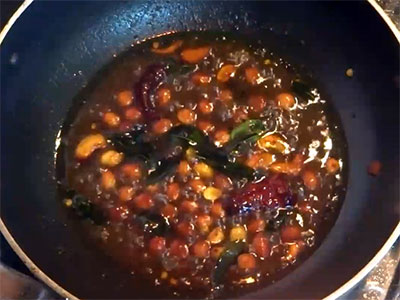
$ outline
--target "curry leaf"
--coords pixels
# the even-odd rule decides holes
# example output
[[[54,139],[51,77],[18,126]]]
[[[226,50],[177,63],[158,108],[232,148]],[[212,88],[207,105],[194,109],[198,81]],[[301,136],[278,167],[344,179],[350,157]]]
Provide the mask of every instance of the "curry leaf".
[[[219,156],[214,157],[209,154],[205,156],[203,153],[203,158],[205,162],[215,169],[224,174],[231,177],[236,178],[246,178],[250,180],[254,178],[254,170],[251,168],[241,164],[229,161],[226,157],[217,157]],[[199,153],[200,157],[202,154],[200,151]]]
[[[309,85],[304,82],[300,79],[294,79],[292,82],[291,89],[296,95],[304,99],[309,100],[307,99],[313,100],[315,99],[315,95],[312,93],[312,89],[309,86]]]
[[[92,203],[90,202],[88,198],[82,195],[75,192],[73,192],[74,194],[72,198],[72,207],[78,216],[92,220],[94,223],[99,225],[103,223],[104,223],[105,219],[103,212],[99,209]]]
[[[215,169],[226,175],[236,178],[243,178],[252,179],[254,175],[253,169],[241,164],[229,161],[228,157],[228,153],[225,148],[219,148],[215,146],[207,136],[202,132],[196,128],[189,136],[189,140],[192,142],[192,146],[196,149],[197,155],[208,164]]]
[[[283,225],[288,223],[291,218],[292,220],[294,216],[295,218],[296,212],[297,210],[293,208],[287,208],[277,210],[275,214],[271,219],[267,220],[266,232],[270,232],[277,231]]]
[[[224,276],[231,265],[235,263],[238,256],[243,252],[245,247],[245,243],[241,241],[237,242],[230,242],[226,245],[225,250],[221,255],[217,262],[213,273],[212,280],[214,284],[219,284],[223,281],[224,277]]]
[[[232,140],[242,140],[247,138],[248,137],[253,135],[262,133],[265,129],[265,128],[261,120],[257,119],[251,119],[244,122],[237,126],[231,131],[230,138]]]
[[[160,215],[153,213],[148,212],[144,212],[144,213],[139,214],[136,219],[143,229],[146,232],[153,235],[161,236],[165,236],[165,235],[170,229],[170,225],[167,219]]]
[[[116,149],[122,152],[127,156],[145,157],[144,159],[149,165],[157,159],[155,170],[149,174],[146,180],[146,184],[153,184],[161,180],[174,172],[185,150],[190,146],[194,147],[199,158],[204,160],[214,168],[219,171],[231,177],[253,179],[253,169],[238,163],[229,161],[227,148],[217,148],[214,144],[202,131],[195,127],[186,125],[180,125],[174,127],[160,137],[158,143],[169,149],[173,149],[180,146],[180,152],[172,157],[159,159],[159,154],[150,142],[145,141],[145,135],[143,131],[139,130],[126,133],[113,135],[110,140]],[[251,120],[238,129],[234,135],[238,138],[242,137],[245,132],[250,132],[257,134],[263,126],[260,120]]]
[[[253,120],[248,120],[242,123],[233,129],[230,135],[230,141],[226,144],[225,148],[227,151],[229,153],[234,150],[242,143],[253,143],[257,141],[265,130],[265,127],[261,120],[255,119],[251,119]]]
[[[156,183],[160,181],[164,178],[173,173],[176,169],[180,161],[180,157],[172,157],[174,158],[166,159],[159,161],[158,165],[154,171],[149,174],[146,180],[146,183],[151,185]]]
[[[109,139],[117,151],[123,152],[127,157],[140,156],[148,157],[153,150],[153,146],[149,143],[144,140],[145,134],[143,130],[135,130],[130,132],[122,133],[117,133],[112,135]]]
[[[174,59],[173,58],[169,58],[165,60],[165,61],[167,68],[167,75],[171,76],[172,75],[184,75],[190,73],[194,71],[196,67],[195,65],[183,64],[182,64]]]

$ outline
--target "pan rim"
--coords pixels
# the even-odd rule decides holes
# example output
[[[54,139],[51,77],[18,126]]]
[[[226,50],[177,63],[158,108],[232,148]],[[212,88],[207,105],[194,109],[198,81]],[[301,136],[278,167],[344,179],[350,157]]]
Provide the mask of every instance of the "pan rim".
[[[400,236],[400,220],[393,231],[383,245],[368,263],[361,268],[361,270],[341,286],[322,299],[325,300],[331,300],[336,299],[343,295],[357,284],[371,271],[388,252],[393,245]],[[17,243],[7,228],[1,217],[0,218],[0,231],[3,235],[13,250],[33,274],[39,279],[56,292],[62,296],[69,299],[79,300],[79,298],[62,287],[58,283],[54,281],[35,264]],[[0,45],[2,44],[7,34],[18,19],[35,0],[25,0],[12,16],[1,31],[0,34]],[[384,21],[394,35],[400,46],[400,31],[378,3],[374,0],[366,0],[374,9]]]

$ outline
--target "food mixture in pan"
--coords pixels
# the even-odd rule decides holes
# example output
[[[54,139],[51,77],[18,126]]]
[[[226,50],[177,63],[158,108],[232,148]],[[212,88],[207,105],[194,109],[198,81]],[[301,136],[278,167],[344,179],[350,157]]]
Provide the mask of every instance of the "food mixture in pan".
[[[150,40],[135,46],[112,64],[85,96],[77,113],[62,137],[61,155],[63,200],[66,206],[90,223],[90,230],[106,253],[138,279],[150,281],[170,295],[180,297],[224,297],[256,290],[282,277],[310,255],[332,226],[345,186],[345,143],[337,120],[321,94],[285,61],[261,46],[247,43],[243,40],[216,34],[185,33],[168,35]]]

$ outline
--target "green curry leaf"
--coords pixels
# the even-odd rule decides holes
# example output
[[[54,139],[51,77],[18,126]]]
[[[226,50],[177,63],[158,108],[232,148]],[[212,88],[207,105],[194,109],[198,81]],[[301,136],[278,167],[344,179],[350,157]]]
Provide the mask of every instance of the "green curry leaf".
[[[306,100],[311,99],[309,100],[313,100],[315,99],[315,95],[312,92],[312,88],[311,90],[310,86],[300,79],[294,79],[292,82],[291,89],[293,92],[293,93],[302,98]]]
[[[256,142],[265,131],[265,127],[261,120],[257,119],[252,119],[244,122],[239,125],[233,129],[230,135],[230,140],[225,147],[228,153],[232,151],[237,148],[240,144],[245,142],[252,143]]]
[[[250,136],[257,134],[257,135],[261,133],[265,130],[265,127],[260,119],[251,119],[242,123],[233,129],[230,135],[230,139],[233,140],[242,140],[247,138]]]
[[[245,243],[241,241],[237,242],[230,242],[226,245],[225,250],[221,255],[216,264],[212,277],[212,281],[213,283],[219,285],[217,284],[223,283],[222,282],[227,271],[231,265],[235,263],[238,256],[244,251],[245,247]]]

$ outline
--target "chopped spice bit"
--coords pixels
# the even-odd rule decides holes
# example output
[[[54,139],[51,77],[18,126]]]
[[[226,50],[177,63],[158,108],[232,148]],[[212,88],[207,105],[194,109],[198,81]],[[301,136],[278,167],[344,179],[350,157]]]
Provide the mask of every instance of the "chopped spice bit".
[[[235,76],[236,71],[236,67],[232,65],[228,64],[229,65],[225,65],[218,71],[217,76],[217,80],[221,82],[227,82],[230,78]]]
[[[207,240],[212,244],[216,244],[221,243],[224,239],[225,238],[223,229],[220,227],[215,227],[209,234]]]
[[[246,253],[239,255],[238,260],[238,267],[241,269],[254,269],[256,265],[256,260],[255,258],[252,254]]]
[[[162,88],[157,91],[157,93],[158,101],[159,105],[164,106],[168,104],[170,102],[171,98],[171,93],[170,89],[166,88]]]
[[[265,59],[264,62],[265,65],[269,65],[273,62],[269,59]]]
[[[114,175],[111,171],[107,171],[103,173],[102,172],[101,179],[101,186],[106,190],[110,190],[114,188],[116,184],[116,179]]]
[[[326,163],[326,168],[329,173],[333,174],[337,172],[340,168],[340,166],[339,161],[334,158],[329,157]]]
[[[352,68],[351,68],[350,68],[346,70],[346,76],[351,78],[352,76],[353,78],[354,72]]]
[[[382,165],[380,161],[375,160],[370,163],[368,167],[368,173],[373,176],[377,176],[379,175],[381,171]]]
[[[167,279],[168,275],[169,274],[165,271],[162,271],[162,272],[160,276],[161,279]]]
[[[212,168],[208,165],[206,163],[200,162],[194,166],[195,171],[198,173],[201,178],[211,178],[214,176],[214,172]]]
[[[132,103],[133,97],[132,92],[130,90],[126,90],[124,91],[120,91],[122,92],[118,93],[117,98],[118,103],[122,106],[128,106]]]
[[[67,198],[69,199],[64,199],[64,204],[67,208],[68,207],[72,206],[72,199],[71,199]]]
[[[108,112],[104,114],[103,119],[104,123],[105,123],[110,127],[117,127],[120,123],[120,117],[116,114],[112,112]]]
[[[230,232],[230,240],[233,241],[245,240],[247,235],[246,230],[244,227],[239,225],[232,228]]]
[[[109,167],[113,167],[119,164],[123,159],[123,154],[113,150],[108,150],[101,155],[100,161],[103,166]]]
[[[221,190],[218,189],[213,187],[208,187],[204,190],[203,195],[206,200],[213,201],[217,200],[222,194]]]

